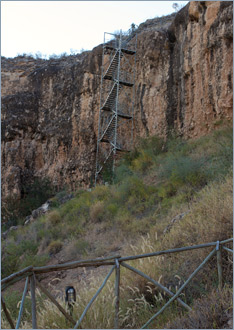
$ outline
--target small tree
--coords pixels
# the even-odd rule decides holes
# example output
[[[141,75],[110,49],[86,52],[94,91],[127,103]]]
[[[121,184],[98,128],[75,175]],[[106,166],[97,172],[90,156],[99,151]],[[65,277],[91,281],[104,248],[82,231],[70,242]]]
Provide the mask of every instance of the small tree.
[[[175,11],[176,12],[177,12],[185,6],[186,5],[182,3],[182,4],[177,3],[173,3],[172,7]]]
[[[173,2],[172,7],[174,10],[175,11],[177,12],[178,11],[178,7],[179,7],[178,3],[174,3]]]

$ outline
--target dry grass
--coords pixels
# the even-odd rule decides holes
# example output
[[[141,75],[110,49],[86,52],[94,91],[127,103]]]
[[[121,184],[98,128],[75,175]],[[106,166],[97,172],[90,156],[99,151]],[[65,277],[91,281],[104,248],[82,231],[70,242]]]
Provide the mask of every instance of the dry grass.
[[[104,202],[102,201],[98,201],[90,207],[90,217],[93,222],[98,222],[100,221],[104,211]]]
[[[173,226],[169,233],[159,239],[157,231],[157,225],[146,237],[142,237],[139,245],[132,245],[128,254],[133,255],[179,247],[194,245],[214,241],[221,240],[232,237],[232,177],[230,174],[224,182],[217,185],[212,184],[204,189],[198,196],[191,208],[190,213]],[[170,255],[141,259],[130,262],[132,265],[163,284],[175,292],[204,259],[208,254],[211,249],[201,249],[197,250]],[[190,304],[194,298],[201,296],[203,290],[209,291],[217,280],[217,271],[216,260],[214,257],[203,270],[199,274],[185,292],[187,300]],[[149,284],[142,278],[138,276],[132,277],[131,273],[126,271],[123,276],[124,285],[136,286],[145,297],[149,296],[148,289]],[[223,251],[223,269],[225,281],[232,282],[232,262],[228,257],[227,253]]]
[[[233,230],[232,222],[233,216],[233,188],[232,175],[230,174],[223,183],[212,183],[201,191],[196,201],[191,208],[191,212],[178,225],[173,228],[170,234],[170,246],[177,247],[175,246],[198,244],[213,241],[222,240],[232,236]],[[167,237],[164,238],[167,242]]]
[[[231,323],[227,323],[233,318],[233,291],[230,287],[226,287],[221,291],[213,290],[209,296],[203,299],[199,299],[194,303],[193,310],[187,315],[176,319],[168,323],[165,327],[165,329],[222,329],[231,328]]]
[[[169,233],[164,236],[157,233],[157,224],[151,230],[150,234],[141,237],[137,244],[131,246],[125,251],[126,255],[132,255],[185,246],[229,238],[232,234],[232,175],[230,174],[223,183],[217,184],[212,183],[201,191],[192,205],[189,214],[175,224]],[[195,323],[197,328],[202,327],[216,328],[226,320],[225,311],[230,309],[230,292],[226,291],[222,294],[213,292],[210,297],[209,306],[205,308],[209,300],[204,300],[203,293],[197,285],[206,285],[206,293],[213,288],[215,275],[217,278],[216,260],[206,268],[206,272],[201,272],[195,286],[190,286],[182,297],[186,301],[192,303],[192,295],[200,297],[194,305],[194,310],[190,316],[181,317],[183,311],[175,303],[151,325],[155,328],[164,328],[173,317],[177,317],[175,323],[170,323],[169,328],[192,328]],[[121,328],[139,328],[169,299],[146,281],[137,275],[133,276],[132,272],[121,267],[121,293],[120,324]],[[199,264],[210,251],[205,249],[172,255],[142,259],[129,263],[166,286],[172,291],[176,292],[179,287],[183,284],[187,277]],[[112,275],[106,286],[87,314],[82,323],[82,328],[114,328],[114,275]],[[38,322],[39,328],[70,328],[71,326],[60,313],[49,301],[45,301],[44,306],[38,314]],[[89,301],[96,291],[103,279],[93,277],[88,285],[84,282],[79,284],[77,302],[74,308],[74,319],[78,319]],[[227,280],[228,270],[231,274],[231,261],[227,259],[224,263],[224,279]],[[30,324],[25,322],[22,328],[31,328]],[[7,328],[5,321],[1,324]],[[172,215],[177,211],[173,208]],[[63,300],[59,301],[64,304]],[[180,208],[180,212],[184,210]]]

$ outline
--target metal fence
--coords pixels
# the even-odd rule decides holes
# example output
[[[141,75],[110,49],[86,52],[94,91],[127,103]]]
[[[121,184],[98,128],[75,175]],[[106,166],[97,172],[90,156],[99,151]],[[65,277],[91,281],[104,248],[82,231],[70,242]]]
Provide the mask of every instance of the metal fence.
[[[39,267],[30,266],[1,280],[2,287],[2,291],[18,281],[26,278],[17,322],[15,326],[3,298],[1,298],[2,308],[12,329],[18,329],[20,325],[26,295],[30,283],[31,299],[32,329],[37,329],[36,301],[35,292],[36,286],[54,303],[67,320],[71,322],[76,330],[79,327],[86,314],[91,306],[106,284],[112,273],[115,271],[115,311],[114,326],[117,330],[119,327],[119,316],[120,294],[120,269],[123,267],[141,276],[149,281],[166,294],[171,297],[164,306],[145,323],[141,328],[144,329],[175,300],[190,312],[191,308],[179,298],[180,295],[185,288],[209,260],[216,254],[217,258],[217,267],[219,283],[219,288],[222,288],[223,284],[222,265],[222,250],[232,253],[234,251],[224,245],[228,243],[233,242],[233,238],[225,240],[186,247],[184,247],[132,256],[122,257],[118,255],[110,257],[76,261],[62,264]],[[101,285],[84,310],[78,321],[75,321],[71,315],[62,307],[45,287],[38,281],[37,276],[41,274],[54,271],[67,270],[80,267],[92,267],[109,266],[112,265],[112,267]],[[126,261],[158,256],[167,254],[176,253],[198,249],[206,248],[214,246],[214,248],[197,268],[193,272],[185,282],[178,290],[175,294],[167,288],[141,271],[129,265]]]

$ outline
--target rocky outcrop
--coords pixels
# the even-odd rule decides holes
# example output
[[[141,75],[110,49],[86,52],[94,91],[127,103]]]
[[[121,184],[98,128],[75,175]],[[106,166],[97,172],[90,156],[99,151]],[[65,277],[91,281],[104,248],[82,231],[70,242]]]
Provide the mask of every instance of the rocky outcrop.
[[[143,122],[136,134],[142,134],[143,130],[150,135],[155,134],[165,135],[172,129],[176,130],[182,135],[188,138],[193,138],[205,134],[214,128],[215,124],[223,119],[232,120],[232,81],[233,77],[232,66],[233,61],[232,48],[233,38],[232,31],[233,25],[232,21],[233,9],[231,2],[200,2],[196,1],[190,3],[177,14],[167,30],[160,30],[142,31],[138,38],[137,87],[137,107],[138,115],[135,120]]]
[[[93,172],[93,164],[95,160],[96,137],[98,114],[98,102],[99,76],[95,73],[99,71],[101,59],[101,49],[97,49],[97,55],[95,51],[64,59],[46,61],[40,66],[31,66],[31,58],[29,65],[26,82],[22,85],[23,91],[20,90],[20,84],[10,81],[8,93],[3,94],[2,103],[2,165],[4,176],[3,195],[12,192],[20,195],[21,186],[36,175],[40,177],[49,177],[58,189],[65,185],[75,189],[80,185],[87,184]],[[18,58],[15,63],[17,71],[18,62],[23,60]],[[4,62],[3,64],[3,77],[4,75]],[[24,61],[27,65],[27,57]]]
[[[36,176],[49,177],[58,189],[66,185],[73,190],[81,186],[88,186],[94,176],[98,117],[102,45],[89,52],[53,60],[43,60],[26,57],[19,57],[12,59],[2,59],[2,193],[3,197],[10,193],[15,193],[20,196],[22,185]],[[134,137],[158,134],[165,137],[172,129],[187,138],[194,138],[205,134],[211,130],[222,120],[232,120],[232,83],[233,79],[232,64],[233,27],[232,23],[233,7],[232,2],[194,1],[175,14],[166,17],[149,20],[139,26],[136,68],[136,90],[134,132]]]

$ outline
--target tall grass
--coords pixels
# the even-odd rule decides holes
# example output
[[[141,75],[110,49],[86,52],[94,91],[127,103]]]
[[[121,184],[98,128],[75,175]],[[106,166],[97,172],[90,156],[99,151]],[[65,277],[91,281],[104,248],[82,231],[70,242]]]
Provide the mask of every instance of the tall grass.
[[[59,207],[55,207],[47,216],[39,219],[30,225],[10,234],[3,244],[3,276],[22,267],[18,260],[23,260],[28,266],[29,257],[35,256],[34,261],[41,257],[59,253],[61,249],[68,259],[86,256],[100,256],[107,253],[114,247],[124,246],[121,253],[126,255],[137,254],[225,239],[232,236],[232,128],[225,127],[195,141],[187,141],[171,137],[166,142],[156,137],[141,140],[137,149],[125,156],[117,169],[113,185],[96,187],[90,192],[81,190],[76,193],[74,198]],[[121,268],[121,291],[120,322],[121,328],[140,328],[168,298],[142,278],[131,274],[129,270]],[[191,273],[209,253],[210,249],[202,249],[173,255],[142,259],[130,262],[133,266],[141,270],[167,287],[175,293]],[[86,316],[82,328],[112,328],[114,323],[114,276]],[[182,297],[190,305],[217,287],[218,280],[215,259],[212,259],[204,268],[185,291]],[[40,328],[68,328],[71,327],[47,300],[40,312]],[[90,285],[79,283],[78,291],[80,296],[74,309],[75,317],[79,318],[86,304],[100,284],[101,278],[93,278]],[[163,327],[173,317],[179,317],[185,312],[175,303],[151,326],[155,328]],[[224,278],[230,285],[232,280],[232,264],[226,252],[223,251],[224,260],[223,265]],[[171,225],[170,231],[164,231],[174,217],[183,213],[187,214]],[[26,322],[23,327],[29,326]]]
[[[156,234],[157,226],[151,228],[151,233],[146,236],[142,236],[138,244],[127,246],[125,254],[139,254],[160,250],[224,239],[232,235],[232,177],[230,173],[224,181],[218,184],[212,183],[206,187],[197,195],[190,212],[173,227],[170,232],[160,239]],[[120,320],[121,328],[139,328],[169,299],[141,277],[135,276],[128,270],[121,268],[121,299]],[[186,252],[171,256],[162,256],[136,260],[131,262],[132,265],[158,281],[174,292],[181,286],[192,271],[196,268],[209,252],[210,248]],[[113,328],[114,320],[114,276],[112,275],[107,286],[88,313],[82,324],[82,328]],[[217,271],[215,257],[194,280],[181,298],[190,304],[203,297],[217,285]],[[70,328],[70,324],[65,322],[64,318],[48,300],[39,313],[39,328]],[[74,308],[75,318],[79,318],[86,305],[98,288],[103,279],[92,277],[89,285],[82,282],[77,285],[78,299]],[[182,316],[184,312],[175,302],[151,327],[160,328],[174,317]],[[232,284],[231,270],[232,266],[225,256],[227,252],[223,252],[223,270],[225,282]],[[29,327],[29,323],[25,323],[24,327]]]

